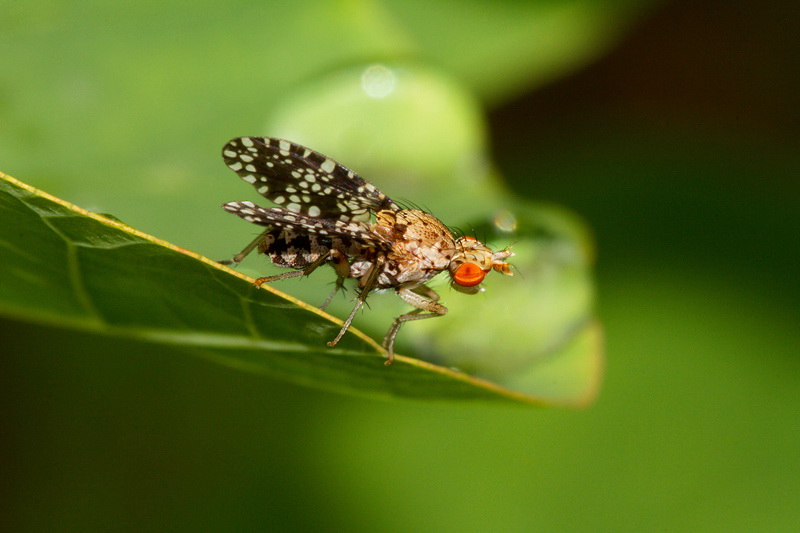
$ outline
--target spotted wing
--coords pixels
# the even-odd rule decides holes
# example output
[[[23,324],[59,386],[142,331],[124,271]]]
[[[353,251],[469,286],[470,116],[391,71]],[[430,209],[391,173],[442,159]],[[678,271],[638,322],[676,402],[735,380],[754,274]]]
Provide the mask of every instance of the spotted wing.
[[[365,223],[358,221],[342,222],[344,221],[310,217],[301,213],[292,212],[282,208],[264,208],[248,201],[242,202],[229,202],[222,205],[225,211],[235,214],[251,223],[276,229],[289,230],[299,235],[313,235],[331,239],[338,239],[348,246],[354,243],[364,245],[376,247],[388,251],[391,245],[370,231]]]
[[[395,204],[373,185],[350,170],[322,154],[285,140],[265,137],[241,137],[232,140],[224,146],[222,154],[226,165],[233,170],[244,180],[252,184],[260,194],[289,211],[302,214],[312,218],[338,220],[344,222],[369,220],[370,212],[386,209],[398,210]]]

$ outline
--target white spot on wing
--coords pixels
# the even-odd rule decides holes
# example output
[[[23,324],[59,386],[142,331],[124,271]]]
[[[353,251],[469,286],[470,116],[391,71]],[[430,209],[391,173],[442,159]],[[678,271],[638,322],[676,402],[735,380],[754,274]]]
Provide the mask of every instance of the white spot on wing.
[[[327,173],[331,173],[334,169],[336,165],[336,163],[332,160],[328,158],[327,157],[320,166],[321,169]]]

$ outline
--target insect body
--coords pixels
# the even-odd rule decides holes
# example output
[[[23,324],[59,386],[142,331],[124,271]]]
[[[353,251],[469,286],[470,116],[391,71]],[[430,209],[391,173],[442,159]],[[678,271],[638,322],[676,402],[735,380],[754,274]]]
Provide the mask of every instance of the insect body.
[[[228,263],[237,264],[254,249],[269,256],[274,264],[295,269],[278,275],[259,278],[257,284],[309,274],[322,264],[331,263],[337,275],[336,287],[320,308],[325,308],[347,278],[357,279],[359,292],[353,309],[337,335],[328,345],[334,347],[344,334],[371,291],[390,288],[415,309],[396,318],[382,342],[388,353],[387,364],[391,364],[394,356],[393,344],[399,328],[408,321],[445,315],[448,309],[438,302],[439,295],[424,284],[439,273],[448,271],[453,289],[470,294],[478,293],[484,277],[493,269],[507,275],[512,273],[504,260],[514,254],[508,249],[496,252],[476,239],[466,236],[455,238],[447,227],[433,215],[417,209],[403,209],[375,187],[350,170],[321,154],[285,140],[262,137],[242,137],[231,140],[223,149],[224,162],[262,195],[281,207],[264,208],[248,201],[223,203],[223,209],[267,229]]]

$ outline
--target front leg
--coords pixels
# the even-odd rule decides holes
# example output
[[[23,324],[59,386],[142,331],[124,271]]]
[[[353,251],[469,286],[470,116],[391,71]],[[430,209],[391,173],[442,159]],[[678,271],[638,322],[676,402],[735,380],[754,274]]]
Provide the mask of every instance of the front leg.
[[[396,318],[386,335],[383,342],[383,346],[387,349],[388,355],[388,360],[384,363],[387,365],[392,365],[394,358],[393,346],[395,338],[402,324],[408,321],[444,316],[447,312],[447,308],[437,302],[439,295],[427,286],[422,285],[413,289],[403,288],[397,289],[397,294],[407,303],[416,308],[414,311],[402,315]]]

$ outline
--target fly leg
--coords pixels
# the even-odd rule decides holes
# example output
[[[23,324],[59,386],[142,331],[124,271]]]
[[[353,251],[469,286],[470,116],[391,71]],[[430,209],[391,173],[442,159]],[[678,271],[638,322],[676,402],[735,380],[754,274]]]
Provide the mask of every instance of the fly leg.
[[[329,253],[331,262],[337,275],[334,288],[319,309],[324,311],[338,292],[343,289],[345,278],[349,277],[350,269],[350,265],[345,255],[333,248]]]
[[[422,285],[413,289],[403,288],[397,289],[397,294],[407,303],[416,308],[415,310],[397,317],[387,333],[383,341],[383,345],[386,349],[388,353],[388,358],[385,364],[392,365],[394,358],[394,352],[393,347],[395,338],[399,330],[403,323],[414,320],[418,320],[442,316],[447,313],[447,308],[441,304],[437,303],[440,295],[425,285]]]
[[[356,300],[356,304],[337,335],[333,340],[327,343],[329,347],[335,346],[340,340],[349,327],[357,312],[364,303],[368,295],[375,287],[385,261],[381,258],[372,264],[368,272],[358,281],[361,288],[360,292]]]
[[[255,285],[259,288],[262,284],[284,279],[309,275],[321,265],[330,260],[331,251],[329,250],[321,255],[304,269],[302,270],[290,271],[271,276],[261,277],[255,280]]]
[[[253,250],[261,245],[265,240],[271,229],[267,229],[246,246],[242,251],[237,254],[230,260],[219,261],[220,264],[236,266]]]

